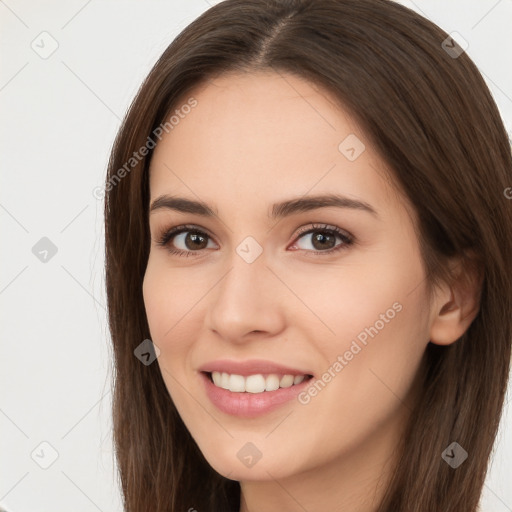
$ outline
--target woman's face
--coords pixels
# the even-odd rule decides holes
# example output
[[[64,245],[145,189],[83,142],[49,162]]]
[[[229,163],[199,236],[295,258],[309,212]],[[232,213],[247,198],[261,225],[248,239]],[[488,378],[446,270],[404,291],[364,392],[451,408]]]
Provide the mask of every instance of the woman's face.
[[[259,74],[224,75],[194,91],[191,109],[178,104],[172,126],[157,144],[150,168],[150,225],[152,244],[143,286],[144,299],[152,340],[161,352],[157,360],[170,395],[180,415],[208,462],[221,474],[237,481],[277,479],[330,467],[364,473],[369,460],[378,465],[391,455],[411,406],[413,385],[429,336],[430,316],[413,210],[393,188],[381,160],[357,125],[324,91],[293,75]],[[168,237],[166,247],[157,243],[169,229],[187,224],[186,230]],[[204,371],[215,372],[216,385]],[[337,196],[337,201],[326,202],[326,196]]]

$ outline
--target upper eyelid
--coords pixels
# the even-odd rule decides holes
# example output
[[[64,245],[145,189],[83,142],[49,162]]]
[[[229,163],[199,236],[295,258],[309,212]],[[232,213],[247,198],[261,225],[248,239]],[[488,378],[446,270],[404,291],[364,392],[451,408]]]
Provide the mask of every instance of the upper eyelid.
[[[340,235],[342,234],[350,238],[353,238],[353,235],[347,230],[337,226],[331,224],[323,223],[313,223],[308,226],[304,226],[298,229],[296,236],[298,236],[309,233],[308,234],[316,229],[319,230],[331,231],[335,233]]]

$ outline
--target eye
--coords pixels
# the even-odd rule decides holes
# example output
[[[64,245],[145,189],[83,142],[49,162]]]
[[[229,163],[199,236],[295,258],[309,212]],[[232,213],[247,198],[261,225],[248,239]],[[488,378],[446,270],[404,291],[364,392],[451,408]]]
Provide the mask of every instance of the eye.
[[[309,237],[310,242],[302,245],[310,246],[308,247],[300,246],[297,248],[310,252],[315,255],[328,254],[341,250],[346,249],[354,243],[354,237],[336,226],[322,225],[315,224],[311,227],[305,228],[299,231],[296,240],[307,240]],[[336,238],[340,239],[342,243],[336,244]],[[295,241],[293,247],[297,245]],[[309,250],[311,246],[313,250]]]
[[[198,252],[202,249],[207,248],[210,237],[208,234],[194,226],[184,225],[174,227],[164,232],[158,240],[157,244],[166,248],[172,254],[189,257],[193,252]],[[176,244],[181,245],[183,249],[172,247]]]
[[[299,231],[291,248],[303,250],[314,255],[327,254],[331,254],[337,251],[348,248],[354,243],[354,237],[350,234],[335,226],[313,224]],[[165,231],[157,241],[158,245],[166,248],[171,254],[188,257],[195,253],[201,252],[202,249],[213,248],[207,244],[212,241],[210,235],[193,225],[180,225]],[[310,245],[312,249],[298,245],[297,240],[307,239],[308,235],[315,235],[310,238]],[[336,239],[342,241],[336,245]],[[176,245],[181,246],[177,248]]]

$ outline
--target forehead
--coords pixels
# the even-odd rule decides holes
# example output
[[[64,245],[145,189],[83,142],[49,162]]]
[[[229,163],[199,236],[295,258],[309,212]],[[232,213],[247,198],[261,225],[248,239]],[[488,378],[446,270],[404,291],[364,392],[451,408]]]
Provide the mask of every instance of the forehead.
[[[335,99],[316,85],[294,75],[265,72],[247,74],[226,74],[204,83],[175,105],[173,127],[158,143],[153,154],[150,170],[151,200],[162,194],[177,194],[197,198],[220,207],[228,204],[241,207],[249,201],[259,203],[263,209],[268,204],[290,197],[331,192],[362,198],[380,210],[400,205],[403,200],[397,196],[384,163],[375,152],[354,119],[337,104]],[[180,109],[191,97],[198,103],[192,108]]]

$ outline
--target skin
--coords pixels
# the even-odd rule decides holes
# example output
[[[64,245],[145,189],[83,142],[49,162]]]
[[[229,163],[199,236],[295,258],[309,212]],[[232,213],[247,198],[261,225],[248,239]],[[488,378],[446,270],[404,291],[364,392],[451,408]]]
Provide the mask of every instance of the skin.
[[[427,343],[452,344],[467,328],[478,311],[473,291],[446,285],[439,286],[431,302],[427,299],[425,275],[416,234],[414,209],[396,189],[384,163],[354,121],[326,91],[294,75],[262,72],[224,75],[197,88],[192,95],[199,103],[157,144],[150,167],[150,203],[164,193],[204,201],[219,211],[212,219],[162,208],[150,213],[151,249],[143,286],[144,301],[153,342],[160,348],[159,364],[166,386],[183,420],[210,465],[221,474],[242,484],[242,511],[347,510],[361,512],[374,511],[388,481],[398,443],[416,396],[416,384]],[[207,398],[196,369],[214,359],[267,359],[298,368],[309,369],[320,378],[350,346],[359,333],[376,322],[396,302],[403,307],[307,405],[294,400],[269,413],[253,419],[243,419],[220,412]],[[334,192],[367,202],[378,212],[378,218],[365,211],[333,207],[298,213],[274,222],[267,217],[273,203],[292,198]],[[174,255],[155,242],[166,229],[183,224],[192,224],[208,234],[207,244],[188,257]],[[324,251],[343,242],[338,238],[324,249],[314,245],[312,233],[297,238],[298,229],[317,223],[336,226],[355,237],[355,243],[329,255]],[[350,134],[355,134],[367,147],[356,160],[350,162],[337,147]],[[253,263],[247,263],[235,250],[248,235],[254,238],[264,251]],[[252,468],[241,463],[236,453],[249,441],[263,454]],[[168,243],[184,251],[194,251],[193,241],[185,245],[186,232]]]

